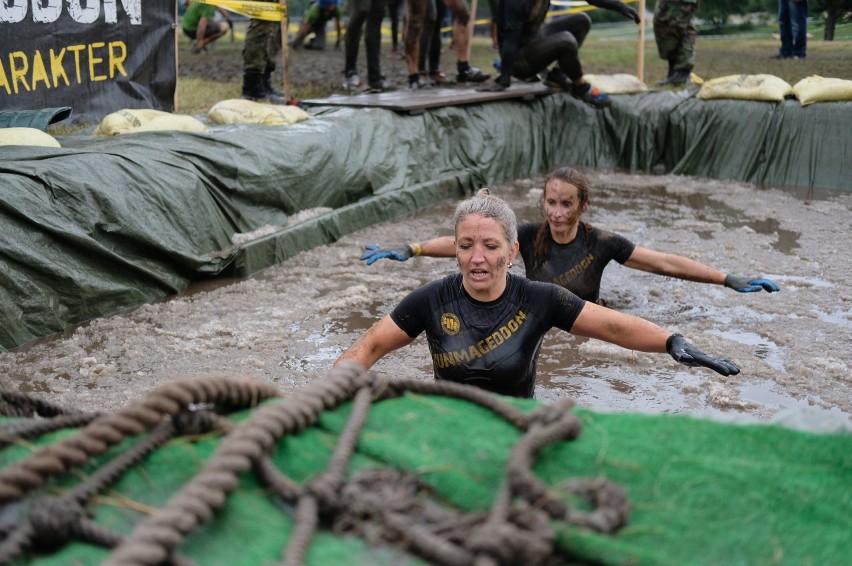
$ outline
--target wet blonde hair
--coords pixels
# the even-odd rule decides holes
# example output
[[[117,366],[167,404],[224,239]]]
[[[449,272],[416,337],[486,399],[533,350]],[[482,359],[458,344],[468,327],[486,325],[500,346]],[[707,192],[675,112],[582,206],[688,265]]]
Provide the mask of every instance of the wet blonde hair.
[[[510,246],[514,246],[518,239],[517,232],[517,222],[516,215],[504,200],[491,194],[489,188],[482,188],[473,196],[464,200],[457,205],[454,216],[454,230],[457,231],[459,224],[469,215],[479,215],[485,218],[490,218],[496,221],[503,231],[508,241]]]

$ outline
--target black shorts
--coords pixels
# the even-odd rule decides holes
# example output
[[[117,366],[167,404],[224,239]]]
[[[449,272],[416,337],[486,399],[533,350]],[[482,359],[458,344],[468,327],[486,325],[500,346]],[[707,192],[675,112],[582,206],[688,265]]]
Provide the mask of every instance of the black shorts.
[[[205,37],[209,37],[216,34],[220,33],[220,27],[218,22],[214,22],[210,21],[212,22],[208,22],[205,32]],[[185,35],[192,39],[196,39],[197,30],[189,30],[182,28]]]

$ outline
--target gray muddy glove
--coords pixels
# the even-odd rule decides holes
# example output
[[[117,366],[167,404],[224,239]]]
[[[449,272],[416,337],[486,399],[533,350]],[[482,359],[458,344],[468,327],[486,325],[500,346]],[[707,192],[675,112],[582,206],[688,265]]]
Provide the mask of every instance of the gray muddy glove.
[[[675,361],[690,367],[697,367],[701,366],[709,368],[722,375],[735,375],[739,373],[740,369],[733,361],[723,358],[717,358],[709,356],[687,341],[683,335],[677,333],[671,335],[666,342],[666,350]]]
[[[748,292],[755,292],[763,290],[770,293],[779,291],[780,289],[776,283],[769,279],[754,277],[745,277],[728,274],[725,279],[724,283],[725,287],[731,288],[739,292],[747,293]]]

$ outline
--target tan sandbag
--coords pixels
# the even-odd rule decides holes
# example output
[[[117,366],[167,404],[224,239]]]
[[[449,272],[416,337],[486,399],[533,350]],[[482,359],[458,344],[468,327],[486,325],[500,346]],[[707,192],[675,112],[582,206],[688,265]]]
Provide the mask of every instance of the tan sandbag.
[[[598,88],[603,92],[609,94],[632,94],[649,91],[647,85],[634,75],[620,73],[609,75],[600,75],[588,74],[584,75],[584,79],[593,86]]]
[[[309,119],[310,115],[302,109],[296,106],[267,104],[244,99],[230,99],[216,103],[208,113],[208,119],[212,122],[219,124],[233,124],[246,123],[266,125],[289,125]]]
[[[206,130],[206,126],[199,120],[191,116],[177,114],[151,109],[123,109],[105,116],[94,131],[94,135],[109,136],[142,131],[162,131],[169,130],[199,132]]]
[[[801,80],[793,86],[793,92],[802,105],[807,105],[817,102],[840,101],[852,101],[852,81],[848,80],[833,78],[825,78],[815,75]]]
[[[782,101],[787,95],[792,94],[792,88],[790,84],[776,76],[764,74],[750,75],[741,74],[727,76],[706,80],[696,95],[697,99],[733,99],[767,101]]]
[[[8,128],[0,128],[0,146],[29,146],[52,147],[61,147],[58,141],[50,135],[36,128],[22,127],[12,127]]]

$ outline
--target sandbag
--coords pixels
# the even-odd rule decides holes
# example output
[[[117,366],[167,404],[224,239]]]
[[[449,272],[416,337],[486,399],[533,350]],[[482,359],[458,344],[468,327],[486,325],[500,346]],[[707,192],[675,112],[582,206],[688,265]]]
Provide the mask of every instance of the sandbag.
[[[731,99],[765,101],[781,101],[787,96],[792,94],[792,88],[790,84],[776,76],[764,74],[750,75],[740,74],[706,80],[695,97],[699,99]]]
[[[8,128],[0,128],[0,146],[30,146],[53,147],[61,147],[58,141],[50,135],[37,128],[23,127],[12,127]]]
[[[173,130],[191,132],[201,132],[207,129],[201,121],[191,116],[176,114],[158,110],[148,109],[123,109],[105,116],[94,131],[94,135],[109,136],[135,132],[152,131],[164,131]]]
[[[793,87],[793,93],[803,106],[816,102],[839,101],[852,101],[852,81],[848,80],[833,78],[824,78],[820,76],[814,75],[798,81]]]
[[[595,87],[599,88],[602,92],[610,94],[632,94],[649,91],[647,85],[637,77],[633,75],[620,73],[609,75],[598,75],[588,74],[584,75],[584,79]]]
[[[245,123],[267,125],[289,125],[306,120],[311,117],[307,112],[296,106],[267,104],[244,99],[231,99],[218,102],[208,111],[208,119],[212,122],[219,124],[232,124]]]

